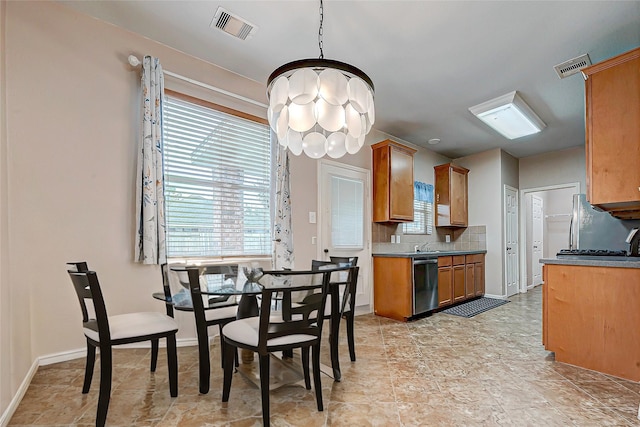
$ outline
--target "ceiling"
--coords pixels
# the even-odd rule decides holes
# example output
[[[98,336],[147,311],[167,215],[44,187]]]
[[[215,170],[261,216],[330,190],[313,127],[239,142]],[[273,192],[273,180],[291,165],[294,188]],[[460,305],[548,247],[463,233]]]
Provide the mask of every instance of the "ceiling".
[[[369,75],[375,84],[376,129],[451,158],[460,157],[500,147],[517,158],[584,145],[584,83],[580,73],[560,80],[552,66],[586,53],[594,64],[640,46],[640,1],[346,1],[324,0],[324,57],[353,64]],[[59,1],[65,5],[132,31],[264,84],[274,68],[293,60],[318,57],[319,1],[122,1]],[[509,141],[485,125],[471,114],[467,108],[512,91],[517,90],[547,126],[541,133]],[[259,27],[255,35],[243,41],[209,26],[219,6]],[[427,145],[431,138],[441,138],[439,145]]]

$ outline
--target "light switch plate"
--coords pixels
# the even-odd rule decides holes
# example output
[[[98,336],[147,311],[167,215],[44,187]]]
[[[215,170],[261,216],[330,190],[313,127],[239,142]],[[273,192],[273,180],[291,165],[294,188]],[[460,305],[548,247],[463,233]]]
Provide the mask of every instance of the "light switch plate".
[[[309,223],[314,224],[316,223],[316,212],[309,212]]]

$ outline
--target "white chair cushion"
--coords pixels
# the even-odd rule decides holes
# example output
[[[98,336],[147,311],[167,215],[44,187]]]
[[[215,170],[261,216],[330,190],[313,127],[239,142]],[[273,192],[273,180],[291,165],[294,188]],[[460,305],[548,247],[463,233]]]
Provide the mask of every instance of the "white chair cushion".
[[[178,326],[174,319],[162,313],[156,312],[138,312],[112,316],[109,316],[109,327],[112,340],[157,334],[174,330],[178,331]],[[95,341],[99,341],[99,337],[98,332],[84,327],[84,332],[87,337]]]
[[[222,331],[223,335],[234,341],[250,346],[257,347],[259,338],[259,317],[250,317],[252,318],[241,319],[231,322],[224,326]],[[270,339],[267,343],[268,347],[272,346],[285,345],[313,341],[316,337],[312,335],[302,334],[296,334]]]
[[[222,319],[236,318],[237,312],[237,305],[232,305],[234,306],[229,306],[212,309],[205,310],[205,318],[207,321],[224,320]]]

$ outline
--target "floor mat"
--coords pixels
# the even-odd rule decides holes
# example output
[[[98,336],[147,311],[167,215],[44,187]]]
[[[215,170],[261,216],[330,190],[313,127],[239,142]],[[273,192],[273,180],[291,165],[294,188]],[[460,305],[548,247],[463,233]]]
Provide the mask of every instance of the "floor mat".
[[[444,313],[469,318],[481,313],[510,302],[508,300],[488,298],[483,297],[478,299],[455,306],[441,311]]]

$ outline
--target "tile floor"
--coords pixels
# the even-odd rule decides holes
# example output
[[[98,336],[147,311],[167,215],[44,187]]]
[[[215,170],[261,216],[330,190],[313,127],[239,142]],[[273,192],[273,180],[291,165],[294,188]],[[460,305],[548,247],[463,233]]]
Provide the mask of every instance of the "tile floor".
[[[621,426],[640,425],[637,415],[640,398],[640,384],[555,362],[552,355],[541,346],[541,292],[538,288],[526,294],[512,297],[511,302],[470,319],[440,313],[414,322],[402,323],[370,315],[356,317],[357,362],[350,363],[343,330],[341,337],[342,382],[334,382],[328,377],[323,378],[324,412],[316,411],[314,392],[297,385],[285,387],[271,392],[272,426],[494,426]],[[212,346],[212,370],[211,391],[206,395],[199,395],[197,381],[197,352],[195,347],[179,348],[179,397],[172,399],[169,395],[165,361],[161,357],[156,374],[148,372],[149,350],[116,350],[113,390],[107,423],[112,426],[261,426],[260,393],[239,373],[234,377],[229,404],[221,404],[221,370],[219,366],[219,342],[214,340]],[[78,360],[40,367],[9,425],[94,425],[99,371],[94,376],[94,386],[88,395],[81,395],[84,361]]]

